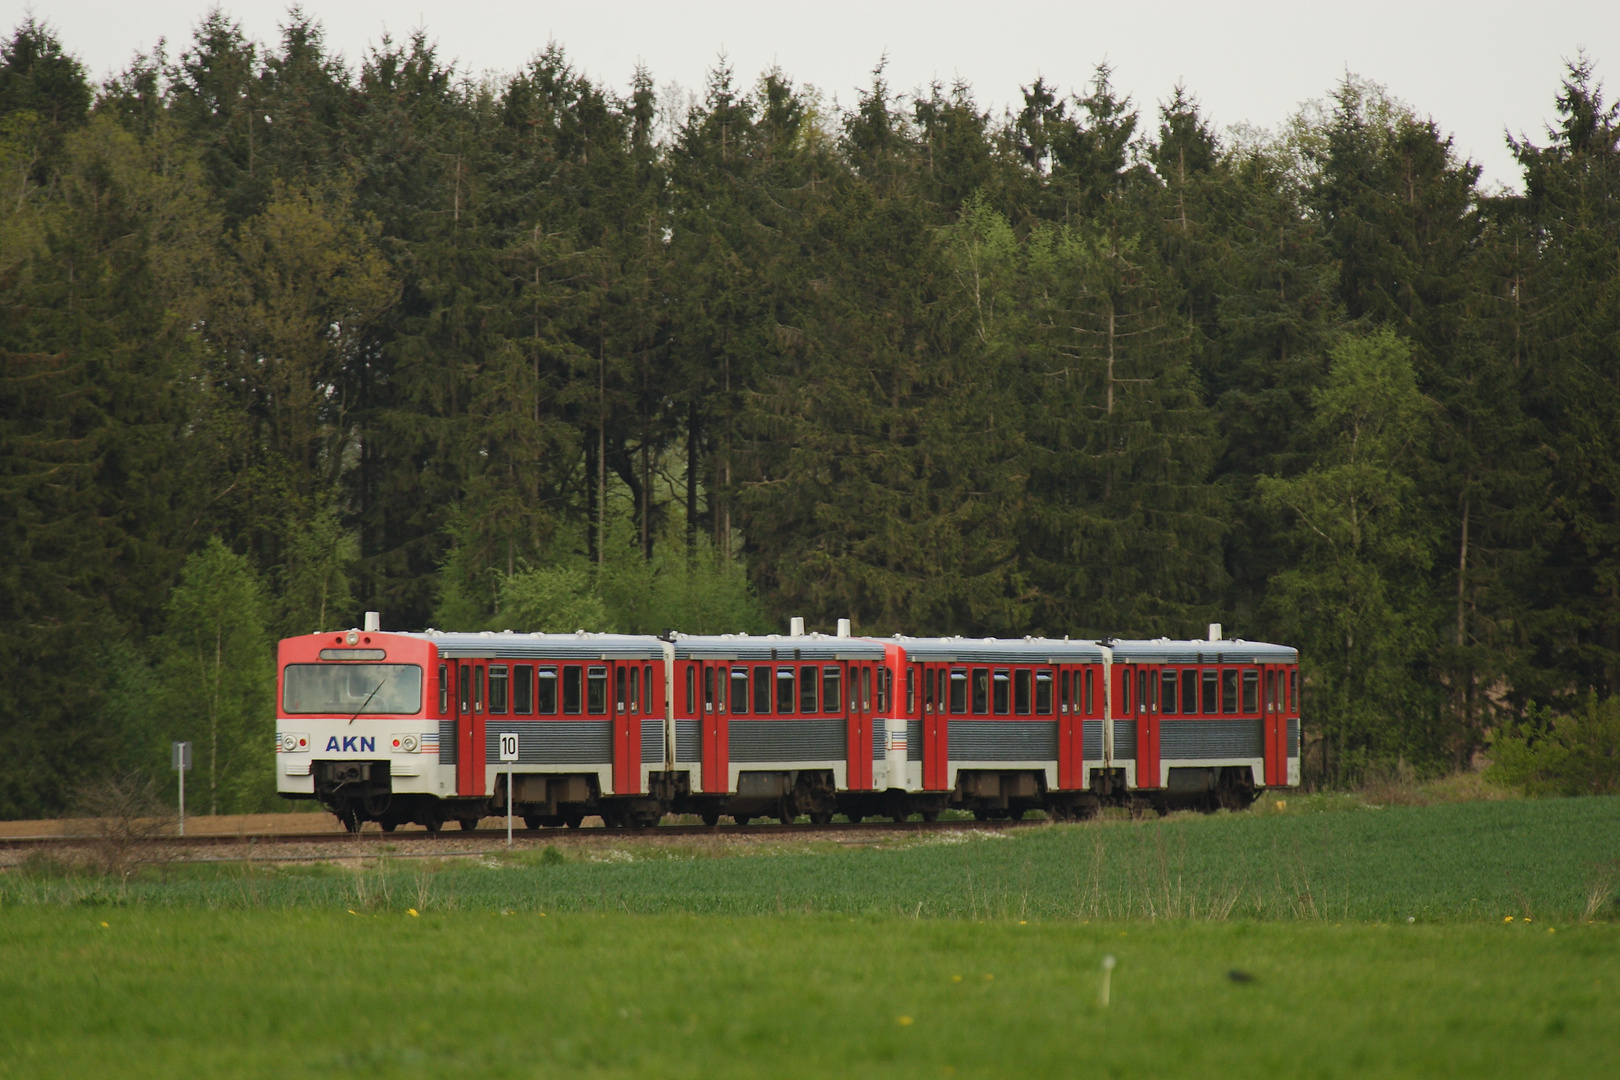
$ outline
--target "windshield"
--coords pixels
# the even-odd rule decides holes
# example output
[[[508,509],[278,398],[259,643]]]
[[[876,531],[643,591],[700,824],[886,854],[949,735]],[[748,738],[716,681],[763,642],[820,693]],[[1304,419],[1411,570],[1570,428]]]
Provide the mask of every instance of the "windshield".
[[[365,714],[416,714],[422,706],[422,671],[418,665],[392,664],[300,664],[287,666],[284,673],[283,709],[286,713]]]

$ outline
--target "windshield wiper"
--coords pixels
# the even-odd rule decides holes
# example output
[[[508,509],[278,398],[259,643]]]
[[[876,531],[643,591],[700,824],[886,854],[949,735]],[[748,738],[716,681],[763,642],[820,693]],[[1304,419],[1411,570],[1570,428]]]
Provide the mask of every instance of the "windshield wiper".
[[[349,719],[348,724],[352,725],[354,721],[365,709],[370,702],[380,690],[392,677],[392,672],[383,678],[363,702],[359,708]]]

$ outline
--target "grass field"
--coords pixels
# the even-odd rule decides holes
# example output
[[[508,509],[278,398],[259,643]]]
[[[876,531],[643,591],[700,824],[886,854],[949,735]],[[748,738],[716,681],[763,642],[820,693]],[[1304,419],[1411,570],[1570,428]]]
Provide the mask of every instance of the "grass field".
[[[0,1077],[347,1076],[609,1077],[1422,1076],[1612,1076],[1620,1013],[1620,935],[1613,926],[1334,924],[995,922],[818,916],[350,915],[345,912],[54,911],[8,911],[0,921]],[[1117,956],[1109,1008],[1098,1005],[1100,959]]]
[[[1286,811],[1028,828],[1009,835],[933,835],[854,849],[832,844],[593,843],[443,862],[372,857],[343,866],[274,867],[255,864],[146,868],[125,885],[41,860],[0,874],[0,1077],[336,1074],[374,1076],[1212,1076],[1593,1076],[1613,1073],[1620,1022],[1620,927],[1613,898],[1620,859],[1620,799],[1577,799],[1385,808],[1292,799]],[[1116,956],[1110,1007],[1098,1005],[1101,959]]]

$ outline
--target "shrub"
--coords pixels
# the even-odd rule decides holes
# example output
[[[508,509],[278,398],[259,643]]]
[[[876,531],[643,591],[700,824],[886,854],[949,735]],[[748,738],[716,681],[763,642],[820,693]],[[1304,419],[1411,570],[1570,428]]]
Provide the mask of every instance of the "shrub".
[[[1494,742],[1490,777],[1534,795],[1614,794],[1620,791],[1620,696],[1600,701],[1594,693],[1587,698],[1582,709],[1572,716],[1554,716],[1547,710],[1533,708],[1526,723],[1510,725]]]

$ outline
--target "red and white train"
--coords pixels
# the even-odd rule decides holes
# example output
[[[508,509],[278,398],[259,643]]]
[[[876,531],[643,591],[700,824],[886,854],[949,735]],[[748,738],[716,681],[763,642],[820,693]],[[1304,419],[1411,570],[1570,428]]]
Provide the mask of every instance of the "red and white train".
[[[869,638],[807,634],[748,636],[382,632],[371,613],[366,628],[283,639],[278,656],[277,782],[284,798],[316,800],[353,829],[372,819],[389,831],[407,822],[435,830],[451,819],[470,829],[483,817],[504,812],[508,798],[529,827],[578,824],[592,814],[612,825],[656,824],[666,813],[696,814],[709,823],[770,817],[826,823],[834,815],[936,818],[945,809],[969,810],[979,817],[1019,817],[1037,808],[1059,819],[1089,816],[1108,803],[1153,808],[1247,806],[1262,789],[1297,786],[1300,772],[1298,655],[1290,647],[1222,638],[1216,625],[1207,640]]]

